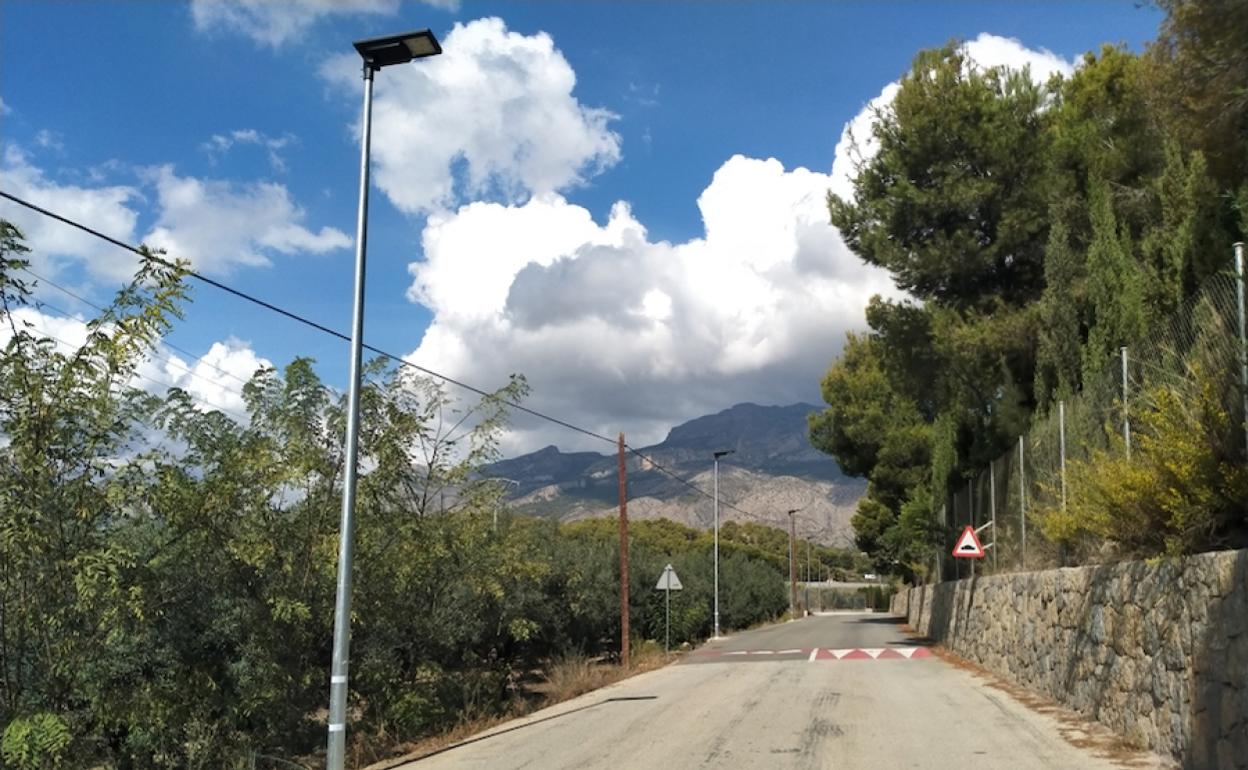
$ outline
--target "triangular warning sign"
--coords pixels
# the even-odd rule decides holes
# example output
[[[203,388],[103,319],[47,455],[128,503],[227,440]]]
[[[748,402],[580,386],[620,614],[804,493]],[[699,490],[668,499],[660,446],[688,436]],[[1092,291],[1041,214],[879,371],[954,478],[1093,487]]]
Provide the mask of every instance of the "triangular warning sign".
[[[682,590],[683,587],[671,564],[667,564],[656,586],[656,590]]]
[[[968,525],[964,529],[953,550],[953,556],[961,558],[984,558],[985,552],[973,528]]]

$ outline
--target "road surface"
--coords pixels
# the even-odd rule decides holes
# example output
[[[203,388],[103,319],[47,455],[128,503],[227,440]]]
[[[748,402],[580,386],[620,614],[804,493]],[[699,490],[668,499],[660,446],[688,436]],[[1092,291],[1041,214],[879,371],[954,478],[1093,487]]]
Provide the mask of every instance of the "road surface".
[[[407,770],[471,769],[586,770],[720,768],[881,768],[1063,770],[1166,767],[1154,756],[1108,750],[1104,741],[1089,740],[1083,723],[1035,712],[983,679],[936,656],[901,632],[900,619],[866,613],[837,613],[768,627],[713,642],[675,663],[507,723],[432,756],[401,766]]]

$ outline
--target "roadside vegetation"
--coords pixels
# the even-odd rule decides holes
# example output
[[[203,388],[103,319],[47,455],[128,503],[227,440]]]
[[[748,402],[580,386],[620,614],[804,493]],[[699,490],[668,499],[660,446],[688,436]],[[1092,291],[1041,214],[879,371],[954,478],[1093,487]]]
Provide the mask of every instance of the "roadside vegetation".
[[[1158,0],[1166,16],[1156,39],[1141,56],[1111,45],[1086,55],[1072,76],[1037,85],[1027,74],[977,66],[955,44],[918,53],[891,106],[880,111],[873,133],[879,151],[860,165],[850,200],[829,196],[830,217],[855,255],[890,272],[908,300],[873,299],[866,311],[867,333],[852,334],[821,384],[828,409],[810,419],[811,442],[836,458],[847,473],[870,479],[853,521],[858,546],[870,554],[879,569],[917,580],[934,578],[935,556],[952,546],[944,515],[952,490],[961,488],[1073,395],[1111,375],[1119,346],[1137,346],[1184,308],[1198,330],[1196,345],[1176,351],[1170,376],[1147,377],[1133,408],[1137,427],[1135,452],[1128,464],[1108,425],[1110,450],[1071,464],[1070,506],[1038,505],[1030,515],[1063,555],[1149,556],[1248,546],[1243,409],[1231,331],[1203,321],[1191,304],[1207,282],[1232,270],[1232,243],[1248,238],[1248,4],[1218,0]],[[1204,343],[1221,334],[1221,350]]]

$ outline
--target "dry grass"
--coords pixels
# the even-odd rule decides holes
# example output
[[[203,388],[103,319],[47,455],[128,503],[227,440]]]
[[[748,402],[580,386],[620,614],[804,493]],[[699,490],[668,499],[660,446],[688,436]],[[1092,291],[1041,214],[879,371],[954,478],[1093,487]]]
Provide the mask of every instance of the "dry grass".
[[[439,751],[506,722],[604,687],[637,674],[656,669],[679,659],[680,653],[665,655],[661,646],[652,641],[646,640],[633,644],[631,665],[627,669],[604,659],[573,654],[552,661],[545,667],[542,679],[529,687],[525,697],[515,700],[504,713],[490,716],[465,716],[453,729],[416,741],[403,743],[376,750],[377,738],[370,738],[370,746],[354,746],[351,765],[369,770],[389,770]]]

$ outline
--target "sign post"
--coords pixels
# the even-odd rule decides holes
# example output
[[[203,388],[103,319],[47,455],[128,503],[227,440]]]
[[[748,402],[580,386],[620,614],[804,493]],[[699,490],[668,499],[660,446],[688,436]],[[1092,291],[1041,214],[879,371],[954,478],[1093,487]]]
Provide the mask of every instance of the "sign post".
[[[672,590],[682,590],[683,587],[670,562],[665,567],[656,586],[656,590],[663,590],[665,594],[665,654],[670,654],[670,595]]]

